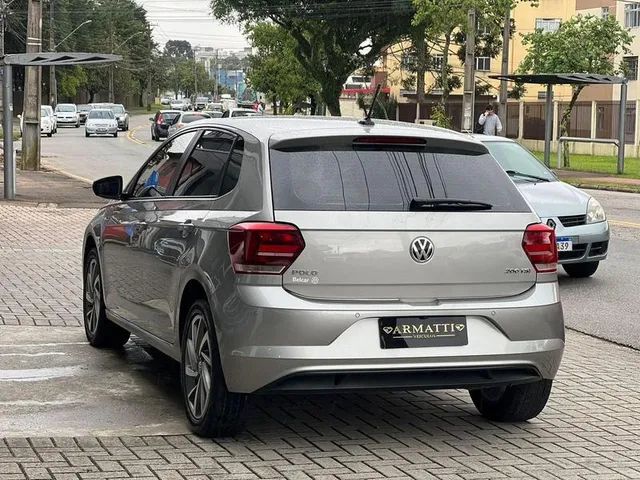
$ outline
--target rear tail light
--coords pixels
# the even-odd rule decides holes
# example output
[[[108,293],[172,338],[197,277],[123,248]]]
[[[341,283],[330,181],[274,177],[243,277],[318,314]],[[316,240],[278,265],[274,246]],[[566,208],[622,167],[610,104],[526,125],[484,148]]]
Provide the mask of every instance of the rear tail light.
[[[555,231],[547,225],[541,224],[534,224],[528,226],[524,234],[522,245],[525,252],[538,273],[552,273],[557,271],[558,256]]]
[[[162,114],[160,114],[157,119],[157,122],[155,122],[159,125],[162,125],[164,122],[164,118]]]
[[[305,245],[302,235],[296,226],[290,224],[258,222],[248,222],[235,225],[229,231],[228,235],[230,256],[235,272],[241,274],[282,274],[289,268],[304,249]]]

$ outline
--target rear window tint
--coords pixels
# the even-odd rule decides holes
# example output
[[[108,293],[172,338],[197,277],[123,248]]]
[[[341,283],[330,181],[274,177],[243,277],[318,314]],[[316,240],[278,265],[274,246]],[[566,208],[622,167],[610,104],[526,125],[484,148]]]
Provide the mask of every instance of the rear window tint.
[[[493,205],[492,211],[505,212],[529,212],[529,208],[517,189],[490,155],[451,150],[420,151],[400,148],[379,150],[329,149],[317,150],[301,149],[271,150],[271,168],[274,208],[278,210],[353,211],[408,211],[412,199],[450,198],[485,202]]]
[[[195,114],[185,114],[187,115],[183,115],[182,120],[181,118],[182,123],[188,123],[209,118],[207,115]]]

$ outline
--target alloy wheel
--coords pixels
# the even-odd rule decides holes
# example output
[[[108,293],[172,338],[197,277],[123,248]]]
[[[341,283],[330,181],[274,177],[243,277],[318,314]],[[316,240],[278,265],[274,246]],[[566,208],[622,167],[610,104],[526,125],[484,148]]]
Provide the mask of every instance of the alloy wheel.
[[[90,335],[94,335],[97,329],[101,308],[101,281],[98,262],[97,258],[92,258],[87,269],[85,284],[85,322]]]
[[[195,311],[187,328],[186,351],[184,366],[187,405],[190,413],[197,422],[207,414],[212,383],[212,355],[207,321],[202,313]]]

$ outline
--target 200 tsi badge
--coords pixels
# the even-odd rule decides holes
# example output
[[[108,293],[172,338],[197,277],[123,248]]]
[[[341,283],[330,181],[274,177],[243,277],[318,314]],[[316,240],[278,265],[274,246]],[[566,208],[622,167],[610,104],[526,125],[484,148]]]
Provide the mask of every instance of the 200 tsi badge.
[[[379,319],[379,329],[381,348],[404,348],[450,346],[460,346],[468,344],[467,325],[466,316],[443,316],[441,317],[388,317]]]

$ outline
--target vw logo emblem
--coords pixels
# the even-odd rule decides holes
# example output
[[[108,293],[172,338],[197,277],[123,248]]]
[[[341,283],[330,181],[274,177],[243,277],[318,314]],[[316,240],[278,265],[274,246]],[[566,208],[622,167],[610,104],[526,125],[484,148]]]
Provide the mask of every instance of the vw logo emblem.
[[[432,242],[428,238],[424,237],[418,237],[412,241],[410,248],[410,254],[412,258],[415,262],[423,264],[428,262],[433,257],[434,251],[434,247]]]
[[[556,226],[556,222],[552,219],[550,219],[547,221],[547,225],[551,228],[555,230],[557,225]]]

